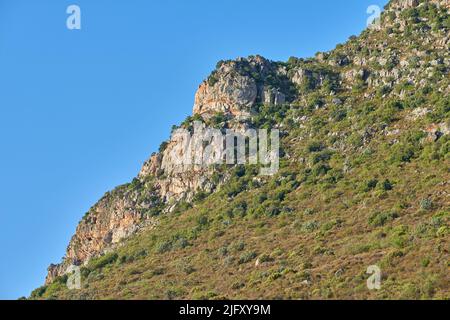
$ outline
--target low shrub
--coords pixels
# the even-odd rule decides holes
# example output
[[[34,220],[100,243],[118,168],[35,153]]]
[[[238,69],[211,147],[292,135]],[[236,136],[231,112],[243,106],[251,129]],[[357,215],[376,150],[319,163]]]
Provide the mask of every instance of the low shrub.
[[[378,212],[369,217],[369,225],[374,226],[382,226],[386,224],[387,222],[395,220],[397,217],[398,219],[398,214],[394,212],[386,212],[382,213]]]
[[[252,251],[244,253],[240,256],[238,263],[241,264],[247,263],[255,259],[257,256],[256,252]]]

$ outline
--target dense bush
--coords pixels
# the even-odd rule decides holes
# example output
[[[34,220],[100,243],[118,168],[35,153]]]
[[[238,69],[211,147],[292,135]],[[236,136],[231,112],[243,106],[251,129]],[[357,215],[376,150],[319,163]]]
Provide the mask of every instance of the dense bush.
[[[116,253],[109,253],[94,259],[93,259],[89,262],[88,267],[91,271],[104,268],[104,267],[113,263],[118,259],[118,254]]]
[[[422,199],[420,202],[420,208],[423,210],[431,210],[433,207],[433,203],[431,199],[427,198],[426,199]]]
[[[244,253],[240,256],[238,263],[241,264],[247,263],[255,259],[257,256],[256,252],[252,251]]]
[[[172,251],[172,246],[173,246],[171,241],[167,240],[163,241],[162,241],[158,243],[157,242],[156,248],[156,252],[160,254],[162,254],[170,251],[171,249]]]
[[[369,224],[372,226],[382,226],[386,224],[387,222],[395,220],[397,217],[398,219],[398,214],[394,212],[386,212],[380,213],[382,212],[377,212],[369,217]]]

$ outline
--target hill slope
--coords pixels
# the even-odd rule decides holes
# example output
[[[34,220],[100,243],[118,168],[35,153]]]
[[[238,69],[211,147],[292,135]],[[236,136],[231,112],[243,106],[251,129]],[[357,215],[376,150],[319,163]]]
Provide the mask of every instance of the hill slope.
[[[50,266],[46,284],[32,293],[32,299],[141,299],[277,298],[300,299],[354,298],[450,298],[449,267],[450,163],[449,41],[450,19],[448,13],[448,0],[416,1],[393,0],[388,5],[378,26],[367,30],[330,52],[319,53],[312,59],[291,58],[286,62],[275,62],[256,56],[218,63],[217,69],[201,85],[196,95],[194,113],[179,127],[192,130],[197,124],[242,132],[249,128],[278,128],[282,133],[279,171],[274,176],[261,176],[257,165],[184,166],[175,160],[187,155],[178,149],[182,139],[175,129],[172,138],[161,145],[160,151],[151,157],[135,180],[108,193],[85,215],[69,245],[65,258],[60,264]],[[379,266],[383,274],[381,290],[368,291],[366,269],[373,264]],[[81,290],[68,290],[66,269],[71,265],[81,266],[82,286]],[[191,156],[205,152],[206,145],[190,149]]]

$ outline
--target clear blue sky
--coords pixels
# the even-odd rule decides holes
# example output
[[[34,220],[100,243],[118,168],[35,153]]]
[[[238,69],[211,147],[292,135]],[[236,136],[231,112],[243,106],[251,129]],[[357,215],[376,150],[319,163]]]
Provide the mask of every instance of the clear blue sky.
[[[307,57],[318,51],[331,50],[334,45],[363,30],[368,16],[365,9],[372,4],[383,6],[387,0],[302,1],[298,0],[198,0],[143,1],[107,0],[0,0],[0,261],[0,299],[13,299],[24,296],[43,283],[50,262],[59,262],[80,218],[105,192],[120,184],[128,182],[138,173],[141,165],[169,134],[171,126],[178,123],[191,113],[196,88],[215,66],[218,60],[258,54],[273,60],[287,60],[290,56]],[[66,8],[71,4],[80,5],[82,12],[82,30],[69,31],[66,27]]]

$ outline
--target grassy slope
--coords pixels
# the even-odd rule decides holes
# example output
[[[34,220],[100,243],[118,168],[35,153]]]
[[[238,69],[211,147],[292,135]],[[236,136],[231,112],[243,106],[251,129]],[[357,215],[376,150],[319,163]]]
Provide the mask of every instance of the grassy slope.
[[[431,123],[450,120],[448,98],[437,88],[446,88],[449,84],[447,71],[437,70],[427,86],[421,89],[401,84],[391,91],[406,91],[406,96],[400,99],[394,95],[383,97],[379,88],[367,89],[364,85],[338,91],[338,96],[346,103],[332,106],[326,87],[304,93],[290,108],[275,109],[269,107],[255,122],[260,126],[282,121],[288,134],[281,143],[287,156],[282,160],[280,172],[272,178],[259,179],[253,166],[234,168],[231,181],[215,193],[195,202],[192,207],[182,203],[175,213],[161,216],[159,226],[132,238],[116,251],[92,261],[82,271],[82,290],[67,291],[64,276],[47,287],[38,288],[31,298],[109,299],[114,298],[134,299],[281,298],[301,299],[350,298],[450,298],[449,272],[450,156],[450,140],[447,135],[436,142],[427,140],[422,130]],[[379,265],[383,273],[382,288],[378,291],[369,291],[366,286],[367,266]],[[411,110],[419,106],[430,108],[434,112],[416,120],[410,120]],[[377,43],[387,37],[383,32],[362,35],[369,42]],[[350,42],[334,51],[349,50],[360,40]],[[308,118],[303,127],[291,120],[301,116]],[[364,139],[367,127],[374,130],[372,137]],[[397,136],[386,135],[386,125],[389,132],[399,128]],[[314,103],[321,100],[325,107],[314,109]],[[402,46],[390,38],[390,47]],[[362,98],[366,93],[373,93],[373,99]]]

